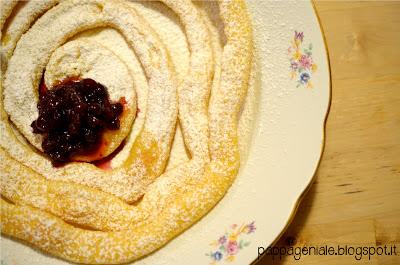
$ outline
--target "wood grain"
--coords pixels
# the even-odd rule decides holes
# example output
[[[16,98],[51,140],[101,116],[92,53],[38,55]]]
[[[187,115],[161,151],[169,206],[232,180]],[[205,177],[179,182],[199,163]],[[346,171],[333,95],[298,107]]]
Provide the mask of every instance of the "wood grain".
[[[290,255],[279,261],[279,257],[265,256],[256,264],[261,265],[278,264],[282,265],[291,264],[369,264],[396,265],[400,264],[400,2],[370,2],[316,1],[315,5],[324,31],[330,56],[332,80],[332,103],[326,126],[326,142],[325,149],[315,182],[303,200],[291,225],[276,245],[289,246],[292,240],[295,246],[329,245],[334,246],[347,244],[353,246],[397,246],[397,256],[380,256],[364,257],[358,261],[352,256],[302,256],[298,262]]]

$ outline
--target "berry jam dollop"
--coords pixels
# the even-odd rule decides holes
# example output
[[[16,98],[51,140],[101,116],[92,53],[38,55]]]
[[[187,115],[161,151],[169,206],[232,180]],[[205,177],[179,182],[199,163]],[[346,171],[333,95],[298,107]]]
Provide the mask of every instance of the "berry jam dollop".
[[[37,105],[39,116],[31,125],[34,133],[43,135],[42,147],[44,152],[48,155],[54,164],[57,165],[71,161],[74,155],[81,154],[89,154],[96,151],[101,145],[102,135],[105,130],[117,130],[120,126],[120,117],[123,111],[123,106],[120,102],[115,103],[111,103],[107,89],[102,85],[91,79],[83,79],[79,80],[75,78],[69,79],[57,85],[50,90],[43,89],[43,80],[40,86],[40,92],[39,101]]]

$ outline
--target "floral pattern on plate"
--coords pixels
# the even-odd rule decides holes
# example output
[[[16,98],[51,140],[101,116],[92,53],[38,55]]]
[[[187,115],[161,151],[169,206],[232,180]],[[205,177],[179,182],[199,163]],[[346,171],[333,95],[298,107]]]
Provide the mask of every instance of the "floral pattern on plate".
[[[292,40],[291,45],[288,49],[288,53],[290,57],[290,68],[291,72],[290,75],[292,80],[297,80],[297,87],[304,86],[308,88],[312,88],[313,86],[311,80],[313,74],[317,70],[317,66],[314,61],[312,55],[312,43],[305,47],[304,46],[304,32],[295,31],[294,36]]]
[[[231,225],[227,231],[221,236],[210,244],[214,249],[205,255],[210,257],[211,261],[210,265],[213,265],[219,262],[224,260],[228,262],[231,262],[235,260],[235,256],[240,252],[240,250],[250,245],[250,241],[245,239],[245,235],[249,234],[254,233],[256,229],[255,222],[253,222],[239,226],[236,224]]]

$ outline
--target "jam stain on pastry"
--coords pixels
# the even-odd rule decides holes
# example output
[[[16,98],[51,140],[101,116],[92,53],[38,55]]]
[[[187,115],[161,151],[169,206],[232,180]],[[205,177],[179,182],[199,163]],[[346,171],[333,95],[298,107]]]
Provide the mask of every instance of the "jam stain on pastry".
[[[38,105],[39,116],[31,125],[34,133],[43,135],[42,147],[44,151],[50,158],[55,166],[56,165],[74,160],[80,160],[79,157],[84,157],[88,159],[96,160],[101,150],[107,142],[103,141],[102,136],[105,130],[118,130],[120,127],[120,117],[123,111],[123,105],[119,102],[115,103],[111,103],[107,89],[102,85],[91,79],[84,79],[70,78],[58,84],[49,91],[41,84],[39,89],[40,93]]]

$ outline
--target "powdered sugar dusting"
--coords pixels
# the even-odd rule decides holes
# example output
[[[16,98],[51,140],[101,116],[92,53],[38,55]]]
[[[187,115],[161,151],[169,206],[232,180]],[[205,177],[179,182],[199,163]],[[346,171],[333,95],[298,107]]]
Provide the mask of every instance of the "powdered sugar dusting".
[[[89,164],[76,163],[57,169],[52,168],[47,159],[19,143],[8,123],[7,116],[2,112],[0,145],[7,151],[0,150],[1,159],[8,162],[3,165],[1,179],[5,197],[21,206],[12,205],[2,199],[2,232],[29,242],[41,249],[59,257],[79,263],[121,263],[134,260],[159,248],[207,213],[222,197],[233,182],[239,167],[239,158],[237,120],[247,90],[252,56],[252,36],[244,2],[220,1],[220,13],[224,26],[226,45],[221,48],[216,29],[212,27],[202,11],[188,1],[162,1],[179,16],[186,36],[190,52],[187,75],[179,74],[183,80],[176,77],[168,50],[157,35],[131,6],[122,1],[87,0],[83,1],[72,0],[63,2],[46,13],[21,39],[9,62],[4,83],[5,108],[20,132],[24,132],[26,119],[12,113],[12,103],[20,104],[27,100],[20,95],[13,82],[21,83],[21,88],[28,94],[37,85],[40,71],[45,67],[52,52],[70,36],[84,29],[102,26],[110,26],[119,30],[140,60],[148,83],[147,110],[143,128],[134,141],[129,155],[121,166],[109,172],[105,172]],[[174,135],[178,108],[183,137],[189,153],[188,160],[164,172]],[[13,74],[21,63],[23,57],[33,63],[23,67],[20,75]],[[34,41],[37,34],[45,36],[48,43]],[[69,223],[90,227],[98,230],[79,229]],[[135,205],[129,205],[125,201],[134,201],[143,195],[142,199]],[[24,78],[23,74],[32,76],[34,80]],[[33,160],[25,161],[25,156],[31,156]],[[50,27],[54,32],[47,33]]]

